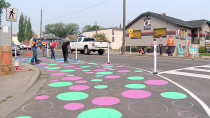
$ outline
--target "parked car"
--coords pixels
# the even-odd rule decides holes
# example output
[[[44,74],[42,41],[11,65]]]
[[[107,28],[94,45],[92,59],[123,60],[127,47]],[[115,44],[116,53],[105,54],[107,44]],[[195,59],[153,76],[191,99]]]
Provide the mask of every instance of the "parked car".
[[[25,44],[21,43],[20,45],[20,49],[25,50],[23,49],[27,49],[27,46]],[[28,49],[32,50],[31,49],[31,46],[29,45],[28,44]]]
[[[15,55],[15,48],[16,50],[16,55],[20,55],[20,48],[17,47],[15,43],[12,42],[11,44],[12,48],[12,54]]]

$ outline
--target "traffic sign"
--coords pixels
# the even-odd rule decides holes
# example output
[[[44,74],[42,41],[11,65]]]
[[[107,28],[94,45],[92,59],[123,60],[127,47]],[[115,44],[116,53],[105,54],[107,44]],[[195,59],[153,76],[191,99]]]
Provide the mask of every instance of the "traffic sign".
[[[133,37],[133,34],[131,33],[130,32],[129,37]]]
[[[131,27],[129,30],[130,34],[133,33],[133,29]]]
[[[7,8],[6,11],[6,21],[18,22],[17,21],[17,9],[11,8]]]

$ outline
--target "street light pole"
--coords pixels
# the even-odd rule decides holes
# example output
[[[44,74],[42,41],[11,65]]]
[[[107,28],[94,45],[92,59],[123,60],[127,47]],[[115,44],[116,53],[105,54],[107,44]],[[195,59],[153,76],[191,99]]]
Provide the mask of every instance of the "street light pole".
[[[125,51],[125,18],[126,12],[125,11],[126,7],[125,3],[126,5],[126,0],[123,0],[123,48],[122,52],[124,55]]]

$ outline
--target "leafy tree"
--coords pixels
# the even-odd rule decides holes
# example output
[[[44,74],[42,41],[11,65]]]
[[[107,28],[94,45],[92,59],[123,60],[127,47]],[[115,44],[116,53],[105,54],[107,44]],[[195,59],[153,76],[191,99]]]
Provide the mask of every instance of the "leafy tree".
[[[84,32],[89,31],[96,30],[96,26],[97,28],[97,30],[105,28],[101,26],[92,25],[94,26],[88,25],[87,25],[83,27],[82,30]]]
[[[120,24],[120,30],[121,28],[121,22]]]
[[[3,12],[3,9],[6,8],[10,7],[11,6],[9,2],[7,2],[4,0],[0,0],[0,26],[1,24],[1,16]]]
[[[75,23],[67,23],[69,24],[60,22],[59,23],[51,24],[47,24],[45,27],[45,31],[42,33],[47,34],[54,34],[56,36],[60,37],[64,37],[66,35],[75,35],[80,33],[79,28],[79,26]]]
[[[22,12],[21,12],[19,20],[19,25],[18,23],[19,26],[18,39],[19,42],[22,42],[24,38],[24,16]]]
[[[106,34],[104,33],[97,33],[97,35],[95,34],[92,35],[95,37],[97,36],[97,38],[102,37],[100,38],[107,39]]]
[[[32,38],[33,33],[31,28],[30,17],[29,17],[27,21],[26,35],[25,33],[26,36],[26,40],[27,38],[28,40]]]
[[[27,16],[25,16],[24,21],[23,27],[24,35],[23,42],[27,37],[27,32],[26,34],[27,26]]]

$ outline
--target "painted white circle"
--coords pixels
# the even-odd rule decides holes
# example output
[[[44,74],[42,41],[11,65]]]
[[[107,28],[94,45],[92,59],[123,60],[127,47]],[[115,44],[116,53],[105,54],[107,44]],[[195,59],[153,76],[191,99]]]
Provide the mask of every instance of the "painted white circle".
[[[53,107],[53,103],[51,102],[43,101],[38,102],[30,103],[22,107],[22,110],[25,112],[39,112],[51,109]]]
[[[57,118],[61,116],[63,114],[59,111],[49,111],[49,112],[44,114],[44,117],[49,118]]]
[[[135,102],[128,105],[128,109],[134,113],[135,113],[143,115],[160,115],[165,113],[168,112],[168,107],[165,105],[158,102],[146,101],[143,102],[139,101],[137,102]]]
[[[95,95],[107,95],[108,93],[108,91],[100,90],[98,91],[93,91],[92,94]]]
[[[123,89],[119,87],[114,87],[109,89],[112,91],[121,91]]]
[[[193,104],[189,102],[183,100],[179,100],[177,101],[173,101],[172,104],[173,105],[176,107],[183,108],[189,108],[193,107]]]
[[[108,81],[104,82],[107,84],[118,85],[125,85],[129,83],[129,81],[125,80],[119,80],[116,79]]]
[[[166,88],[158,86],[156,87],[152,87],[151,89],[155,91],[165,91],[166,89]]]
[[[42,93],[47,94],[52,94],[58,92],[58,90],[56,89],[50,89],[42,91]]]

